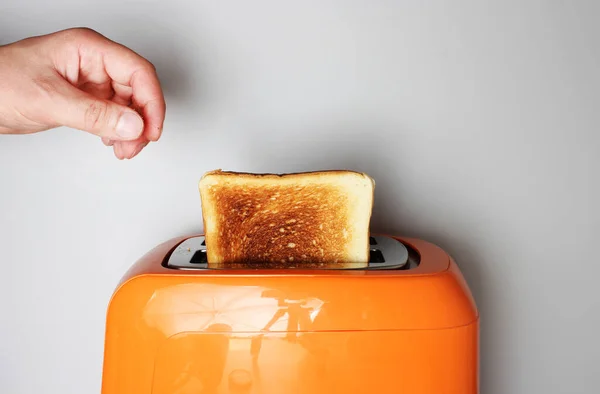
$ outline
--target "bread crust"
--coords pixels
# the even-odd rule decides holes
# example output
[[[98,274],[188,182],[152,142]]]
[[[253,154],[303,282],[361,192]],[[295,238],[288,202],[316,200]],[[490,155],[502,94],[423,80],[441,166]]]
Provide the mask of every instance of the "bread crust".
[[[214,175],[227,176],[231,176],[239,178],[271,178],[275,179],[284,178],[311,176],[318,175],[353,174],[368,178],[375,186],[375,180],[365,173],[351,170],[330,170],[308,171],[302,172],[280,173],[255,173],[247,172],[225,171],[221,169],[215,169],[217,170],[208,171],[202,176],[201,181],[205,178]]]
[[[372,210],[375,182],[367,174],[346,170],[330,170],[279,174],[224,171],[219,169],[205,173],[199,183],[209,266],[237,266],[314,267],[319,266],[364,267],[369,263],[369,224]]]

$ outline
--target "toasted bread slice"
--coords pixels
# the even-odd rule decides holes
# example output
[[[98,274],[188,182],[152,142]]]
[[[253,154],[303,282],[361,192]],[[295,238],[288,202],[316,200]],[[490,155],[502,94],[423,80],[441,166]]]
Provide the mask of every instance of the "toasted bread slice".
[[[253,174],[216,170],[204,174],[199,184],[208,262],[209,266],[262,265],[267,264],[278,267],[316,267],[331,266],[359,268],[368,266],[369,257],[369,228],[373,204],[375,182],[366,174],[350,171],[328,171],[285,174]]]

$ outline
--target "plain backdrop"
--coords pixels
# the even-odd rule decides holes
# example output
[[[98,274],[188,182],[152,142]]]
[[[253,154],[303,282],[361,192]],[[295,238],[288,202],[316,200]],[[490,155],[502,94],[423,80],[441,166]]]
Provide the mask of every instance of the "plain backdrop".
[[[423,238],[440,245],[456,259],[472,289],[481,313],[481,392],[486,394],[593,393],[600,389],[600,288],[599,284],[600,194],[600,96],[600,3],[592,1],[551,2],[535,1],[233,1],[2,0],[0,4],[0,44],[75,26],[87,26],[137,51],[156,65],[166,94],[168,106],[163,138],[132,161],[118,161],[96,136],[65,128],[28,136],[0,136],[0,394],[65,394],[98,393],[100,388],[106,306],[119,278],[134,261],[163,240],[203,230],[197,182],[205,171],[216,169],[276,172],[344,168],[368,172],[377,182],[372,229]]]

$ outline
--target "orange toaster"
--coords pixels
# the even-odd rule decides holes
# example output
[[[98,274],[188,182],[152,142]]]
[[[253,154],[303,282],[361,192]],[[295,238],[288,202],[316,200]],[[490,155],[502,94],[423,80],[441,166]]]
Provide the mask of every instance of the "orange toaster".
[[[281,269],[256,266],[216,269],[207,267],[204,237],[200,235],[174,239],[160,245],[143,257],[124,275],[108,306],[102,384],[102,394],[199,394],[203,393],[300,394],[360,393],[459,394],[479,393],[479,316],[472,295],[455,261],[439,247],[422,240],[382,235],[371,235],[371,256],[368,268],[354,269]]]

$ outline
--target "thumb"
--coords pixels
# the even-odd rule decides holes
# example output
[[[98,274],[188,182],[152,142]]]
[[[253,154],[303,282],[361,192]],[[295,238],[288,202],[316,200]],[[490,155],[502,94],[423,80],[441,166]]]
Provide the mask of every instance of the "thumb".
[[[64,93],[59,101],[63,101],[62,106],[57,117],[61,125],[85,131],[110,140],[136,140],[143,133],[144,125],[143,119],[137,112],[130,108],[108,100],[98,98],[67,83],[66,84]]]

